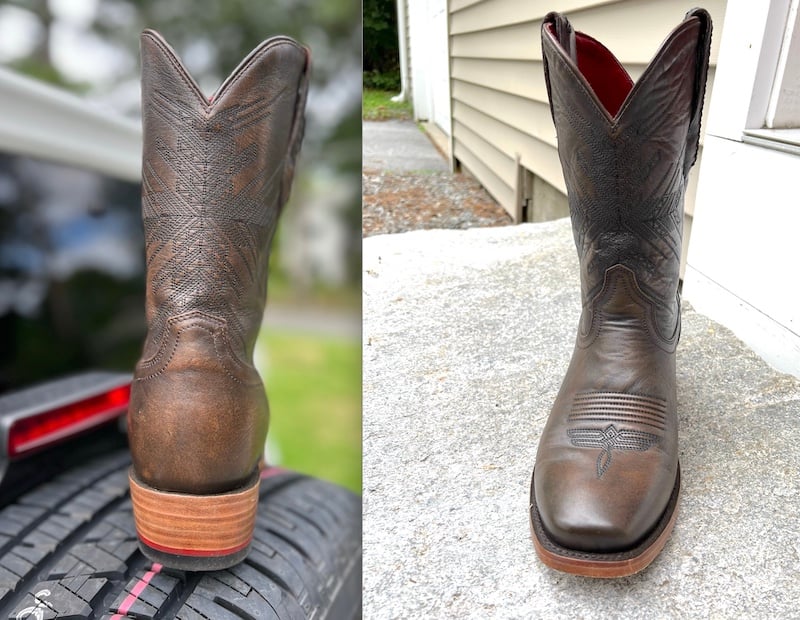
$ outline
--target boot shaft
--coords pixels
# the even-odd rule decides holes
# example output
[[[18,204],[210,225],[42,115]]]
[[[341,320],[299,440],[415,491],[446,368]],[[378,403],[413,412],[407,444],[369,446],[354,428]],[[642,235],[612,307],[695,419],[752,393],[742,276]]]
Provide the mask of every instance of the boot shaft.
[[[265,304],[269,248],[281,209],[287,199],[302,135],[308,68],[308,51],[284,36],[265,41],[246,58],[210,99],[206,99],[165,41],[156,33],[147,30],[142,36],[143,204],[147,268],[146,311],[149,331],[134,375],[128,418],[131,450],[138,481],[162,491],[199,494],[228,492],[250,480],[263,453],[269,415],[263,383],[253,365],[253,352]]]
[[[295,160],[302,138],[308,62],[306,50],[285,36],[270,39],[254,50],[208,100],[163,38],[155,32],[145,31],[142,36],[143,195],[142,199],[148,271],[147,284],[147,317],[153,341],[159,340],[169,318],[199,310],[227,323],[233,344],[250,356],[265,302],[269,246],[292,181]]]
[[[636,84],[609,50],[593,38],[573,30],[566,18],[552,12],[545,18],[542,33],[545,74],[558,141],[558,149],[566,184],[575,240],[580,260],[583,299],[585,304],[602,290],[607,270],[620,264],[632,271],[641,290],[656,302],[659,326],[667,338],[675,329],[678,318],[677,293],[682,243],[683,204],[687,175],[696,158],[710,42],[710,17],[701,9],[695,9],[672,31]]]

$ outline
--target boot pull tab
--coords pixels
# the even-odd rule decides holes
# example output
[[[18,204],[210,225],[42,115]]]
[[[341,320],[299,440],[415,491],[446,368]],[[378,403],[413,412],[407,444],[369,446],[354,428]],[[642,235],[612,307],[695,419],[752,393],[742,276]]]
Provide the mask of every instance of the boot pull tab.
[[[710,55],[710,48],[712,32],[712,21],[708,12],[700,8],[694,8],[687,13],[685,19],[696,17],[700,20],[700,30],[697,43],[694,84],[690,122],[687,134],[687,146],[684,167],[684,176],[686,176],[696,160],[699,146],[700,128]]]
[[[554,26],[555,34],[556,38],[563,49],[573,62],[577,64],[576,43],[575,31],[568,19],[559,13],[550,13],[554,16],[551,22]]]
[[[544,45],[545,31],[551,23],[553,27],[552,31],[559,44],[572,61],[577,64],[577,60],[575,36],[574,30],[567,18],[561,14],[556,12],[549,12],[543,20],[541,33],[543,50],[542,57],[545,81],[549,99],[551,115],[555,124],[554,111],[552,105],[552,97],[549,70],[547,59],[547,55],[544,51]]]

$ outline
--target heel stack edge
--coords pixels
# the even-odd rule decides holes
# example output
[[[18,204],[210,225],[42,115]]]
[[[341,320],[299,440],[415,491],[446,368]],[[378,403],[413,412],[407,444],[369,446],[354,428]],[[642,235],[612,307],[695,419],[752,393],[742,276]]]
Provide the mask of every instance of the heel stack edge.
[[[247,556],[253,535],[258,504],[260,478],[256,471],[246,485],[228,493],[213,495],[195,495],[163,491],[151,487],[139,480],[131,467],[129,478],[134,517],[141,550],[150,559],[166,566],[183,570],[217,570],[235,565]]]

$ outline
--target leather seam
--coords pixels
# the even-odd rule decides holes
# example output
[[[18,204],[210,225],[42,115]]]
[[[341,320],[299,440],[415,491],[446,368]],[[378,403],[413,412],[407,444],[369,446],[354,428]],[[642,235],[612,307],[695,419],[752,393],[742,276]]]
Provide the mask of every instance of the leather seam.
[[[207,109],[210,111],[218,101],[222,99],[224,94],[234,88],[234,86],[250,68],[254,64],[262,59],[270,51],[278,47],[285,45],[296,49],[305,53],[304,48],[296,43],[288,39],[283,38],[276,41],[271,42],[264,46],[262,50],[256,54],[242,67],[237,72],[235,76],[228,82],[223,82],[222,86],[225,90],[215,92],[213,96],[215,98],[208,105]]]
[[[287,38],[280,38],[274,41],[267,41],[263,48],[256,54],[243,66],[238,69],[236,75],[228,82],[224,82],[220,85],[225,87],[224,91],[214,93],[212,102],[200,89],[198,85],[191,77],[181,62],[176,58],[176,54],[161,40],[150,32],[144,32],[142,36],[146,37],[158,46],[168,61],[179,74],[187,87],[198,95],[198,102],[202,107],[205,114],[210,115],[223,94],[233,86],[249,69],[254,63],[262,59],[267,52],[281,45],[286,45],[304,51],[303,47]]]
[[[645,419],[641,419],[635,416],[624,417],[618,416],[571,416],[567,416],[569,421],[578,422],[596,421],[600,423],[609,422],[616,422],[630,424],[639,424],[652,427],[662,431],[666,430],[665,424],[656,423],[655,421],[648,421]]]
[[[236,377],[227,366],[225,361],[225,357],[220,353],[218,339],[223,340],[225,348],[227,349],[228,357],[235,366],[244,371],[257,373],[254,367],[241,362],[231,349],[229,341],[220,334],[212,332],[212,336],[214,341],[215,352],[220,362],[228,375],[235,381],[243,385],[255,386],[262,382],[260,378],[254,381],[245,381]]]
[[[593,107],[600,113],[611,133],[615,133],[622,123],[620,122],[623,118],[623,112],[628,108],[636,93],[638,85],[642,83],[652,67],[656,65],[659,59],[668,57],[667,50],[671,48],[687,34],[687,29],[696,23],[689,20],[683,20],[667,37],[650,61],[644,73],[632,85],[631,89],[623,101],[616,115],[612,117],[609,112],[601,106],[596,94],[590,90],[590,85],[578,68],[576,62],[574,67],[565,59],[559,49],[551,32],[545,31],[549,45],[555,49],[555,56],[563,67],[567,68],[571,74],[577,78],[576,82],[587,96]],[[700,28],[699,19],[696,27]]]
[[[596,94],[592,93],[584,82],[585,78],[568,63],[562,56],[552,39],[552,35],[548,31],[548,43],[554,50],[554,56],[563,68],[567,70],[576,78],[580,77],[582,79],[575,79],[578,85],[597,113],[601,116],[608,126],[613,126],[613,121],[609,121],[609,116],[607,112],[603,110],[596,99]]]
[[[305,132],[305,110],[308,92],[310,65],[310,51],[305,49],[305,60],[298,84],[292,122],[287,150],[282,159],[281,166],[283,171],[279,196],[279,210],[283,207],[288,200],[291,189],[291,182],[286,183],[286,163],[288,159],[291,168],[290,173],[293,178],[299,152]]]
[[[608,398],[624,399],[628,397],[634,397],[659,403],[663,403],[666,407],[667,400],[649,395],[636,392],[615,392],[593,391],[585,391],[583,392],[577,392],[574,398],[584,398],[588,396],[602,396]]]
[[[600,305],[617,291],[620,284],[620,277],[614,278],[614,282],[608,283],[608,272],[618,266],[623,267],[633,279],[632,283],[627,274],[621,278],[624,282],[622,286],[626,287],[627,291],[635,298],[634,303],[640,307],[647,316],[638,321],[651,342],[667,353],[675,352],[680,331],[680,312],[678,311],[677,325],[674,336],[669,339],[663,337],[658,330],[650,325],[650,323],[656,324],[656,318],[654,308],[657,302],[651,299],[641,290],[636,282],[634,272],[622,264],[618,264],[607,269],[604,276],[604,284],[598,294],[587,304],[592,314],[592,320],[590,329],[584,338],[588,339],[588,342],[580,344],[581,348],[587,348],[592,345],[603,330],[600,314],[606,315],[602,310],[596,311],[595,306]]]
[[[180,339],[180,335],[184,329],[180,329],[175,334],[173,346],[168,358],[161,365],[159,370],[149,375],[142,377],[137,377],[136,381],[143,381],[154,378],[163,374],[173,358],[178,346]]]
[[[675,46],[681,47],[687,44],[681,40],[691,34],[690,28],[696,25],[698,30],[700,29],[699,19],[695,24],[695,22],[685,19],[682,23],[677,26],[667,37],[665,41],[666,45],[662,44],[657,51],[655,55],[648,64],[644,72],[634,84],[629,94],[626,98],[617,114],[616,119],[622,119],[623,111],[628,108],[638,84],[642,83],[657,64],[660,58],[671,58],[676,56],[677,52],[668,55],[667,51],[672,51]]]
[[[244,382],[233,375],[225,365],[221,358],[217,346],[216,337],[213,329],[197,324],[193,324],[183,327],[175,332],[175,340],[169,357],[162,367],[155,373],[142,377],[138,377],[136,381],[143,381],[155,378],[164,374],[168,368],[177,350],[182,333],[190,329],[200,329],[210,334],[214,342],[215,352],[226,374],[237,383],[244,384]]]
[[[212,338],[214,345],[214,350],[218,360],[226,375],[241,385],[252,386],[258,385],[261,381],[245,381],[235,376],[228,367],[225,361],[226,356],[221,353],[219,345],[220,334],[215,329],[193,322],[181,327],[174,332],[174,340],[172,348],[168,357],[159,370],[146,376],[136,378],[137,381],[145,381],[163,375],[174,357],[179,345],[182,333],[190,329],[200,329],[208,333]],[[237,366],[246,371],[258,372],[252,367],[241,363],[233,353],[228,342],[224,338],[228,355]],[[217,323],[223,328],[225,324],[224,320],[206,314],[201,311],[194,311],[190,320],[198,316]],[[155,360],[163,355],[164,352],[162,348],[150,361],[140,363],[140,366],[156,366]],[[173,325],[189,317],[172,317],[168,320],[168,324]]]
[[[214,316],[199,310],[196,310],[169,317],[166,321],[167,328],[163,330],[159,340],[157,351],[154,355],[146,360],[139,361],[138,366],[144,368],[152,367],[157,364],[159,360],[164,354],[164,347],[169,339],[170,327],[180,322],[194,320],[198,317],[223,326],[227,323],[225,320]],[[180,328],[177,333],[180,333],[184,328]]]
[[[169,62],[178,73],[187,87],[199,96],[198,100],[206,98],[195,81],[191,78],[186,70],[180,62],[174,57],[175,55],[171,49],[163,43],[160,39],[149,32],[144,32],[143,36],[149,39],[158,46]],[[206,110],[209,108],[206,105]]]

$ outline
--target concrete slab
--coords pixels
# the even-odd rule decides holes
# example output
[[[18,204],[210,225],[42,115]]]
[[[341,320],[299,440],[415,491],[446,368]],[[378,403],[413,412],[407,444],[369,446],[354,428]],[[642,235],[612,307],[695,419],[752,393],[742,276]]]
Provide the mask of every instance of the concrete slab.
[[[426,171],[448,171],[448,166],[445,160],[422,131],[411,121],[392,120],[380,122],[364,122],[362,126],[363,161],[362,165],[364,169],[374,169],[386,171],[403,171],[407,172]]]
[[[678,355],[680,435],[683,493],[677,526],[664,551],[646,571],[630,578],[605,581],[571,576],[548,569],[537,561],[528,530],[528,488],[537,442],[571,354],[579,310],[577,261],[568,221],[463,231],[421,231],[364,239],[364,616],[370,618],[799,618],[800,582],[796,574],[800,563],[800,381],[772,370],[728,331],[686,306]]]

